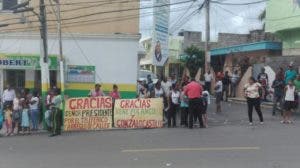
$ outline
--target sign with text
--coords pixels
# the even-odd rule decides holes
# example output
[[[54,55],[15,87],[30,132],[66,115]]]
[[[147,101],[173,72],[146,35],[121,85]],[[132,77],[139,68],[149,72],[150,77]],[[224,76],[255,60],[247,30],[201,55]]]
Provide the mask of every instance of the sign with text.
[[[114,112],[114,124],[116,128],[162,128],[163,126],[163,100],[160,98],[157,98],[153,99],[119,99],[115,101]]]
[[[40,56],[38,55],[28,55],[10,54],[0,54],[0,69],[24,69],[39,70],[40,68]],[[50,54],[48,58],[49,68],[51,70],[57,70],[58,68],[58,61],[56,56],[51,55]]]
[[[98,97],[90,98],[86,97],[88,98],[76,98],[68,99],[66,102],[64,117],[64,130],[67,131],[73,131],[92,130],[96,130],[107,129],[112,128],[112,98],[108,97]]]
[[[95,66],[90,66],[72,65],[68,65],[67,70],[67,82],[78,83],[95,83]]]

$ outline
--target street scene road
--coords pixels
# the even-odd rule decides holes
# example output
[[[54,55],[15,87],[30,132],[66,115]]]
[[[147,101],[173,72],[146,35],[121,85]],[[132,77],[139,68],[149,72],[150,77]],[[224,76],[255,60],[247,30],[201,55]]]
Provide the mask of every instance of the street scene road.
[[[116,130],[93,132],[79,132],[65,133],[61,136],[50,138],[45,134],[37,134],[29,136],[24,136],[4,137],[0,138],[0,168],[22,168],[26,167],[43,168],[94,168],[98,167],[105,168],[139,168],[143,167],[152,168],[163,168],[167,167],[174,168],[244,168],[298,168],[300,164],[300,138],[299,131],[300,125],[299,114],[294,116],[295,120],[294,124],[281,124],[279,115],[272,117],[270,109],[266,108],[262,109],[265,119],[265,124],[260,126],[256,113],[254,116],[254,126],[249,126],[247,119],[246,105],[241,104],[230,103],[223,103],[223,112],[220,114],[214,114],[215,108],[213,103],[208,109],[209,119],[209,127],[205,129],[170,128],[156,129],[124,130]]]

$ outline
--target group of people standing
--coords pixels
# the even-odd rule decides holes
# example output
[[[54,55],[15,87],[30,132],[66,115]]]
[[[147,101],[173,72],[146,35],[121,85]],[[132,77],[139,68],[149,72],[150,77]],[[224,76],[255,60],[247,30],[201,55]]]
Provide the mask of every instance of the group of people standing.
[[[177,127],[177,118],[180,113],[180,125],[183,127],[194,128],[194,121],[199,120],[200,126],[202,128],[207,127],[207,120],[206,111],[208,103],[210,103],[209,92],[204,90],[201,84],[197,82],[193,79],[192,80],[186,75],[181,82],[179,82],[173,78],[169,77],[168,78],[164,77],[160,80],[155,83],[152,82],[151,76],[147,76],[147,81],[140,81],[138,88],[138,98],[163,98],[164,102],[164,119],[168,127]]]
[[[221,100],[223,100],[225,95],[225,101],[228,101],[228,97],[236,97],[237,88],[240,78],[240,77],[237,70],[235,70],[230,77],[228,70],[227,72],[226,70],[224,75],[223,71],[217,73],[216,76],[216,80],[215,78],[216,83],[220,81],[222,82],[222,89],[217,89],[219,93],[220,91],[221,93]],[[204,74],[205,88],[205,90],[211,92],[212,83],[214,79],[214,77],[210,70]]]
[[[4,123],[6,131],[6,136],[10,136],[16,134],[29,134],[39,130],[39,125],[41,120],[41,99],[38,91],[34,90],[30,92],[27,88],[16,92],[11,86],[7,86],[3,93],[2,98],[2,106],[1,110],[4,117]],[[61,112],[62,99],[59,93],[59,89],[53,89],[49,92],[53,93],[53,101],[48,101],[49,109],[56,112],[51,113],[54,118],[48,119],[55,123],[53,127],[58,128],[50,135],[53,136],[60,134],[60,127],[56,123],[58,121],[62,121],[61,117],[62,111]]]
[[[8,85],[6,89],[4,91],[2,97],[2,109],[1,109],[4,116],[4,120],[6,129],[6,135],[8,136],[21,133],[25,134],[26,133],[30,133],[30,131],[36,131],[38,130],[39,120],[39,108],[40,100],[38,92],[34,91],[30,94],[27,90],[23,90],[20,92],[16,92],[12,87]]]
[[[300,91],[300,75],[297,76],[297,72],[294,70],[292,65],[289,65],[287,70],[288,71],[284,72],[283,68],[280,68],[276,75],[275,79],[272,83],[271,87],[274,89],[273,100],[273,107],[272,114],[274,117],[279,109],[283,118],[284,119],[280,122],[284,124],[289,124],[293,122],[291,118],[292,111],[295,111],[299,103],[299,99],[298,99]],[[253,108],[255,108],[260,120],[261,125],[264,121],[263,119],[263,115],[261,111],[261,101],[266,99],[267,88],[269,84],[269,78],[263,67],[256,80],[253,76],[249,78],[249,82],[244,86],[245,96],[247,100],[249,121],[250,125],[253,125],[252,116]],[[277,107],[280,103],[279,108]]]

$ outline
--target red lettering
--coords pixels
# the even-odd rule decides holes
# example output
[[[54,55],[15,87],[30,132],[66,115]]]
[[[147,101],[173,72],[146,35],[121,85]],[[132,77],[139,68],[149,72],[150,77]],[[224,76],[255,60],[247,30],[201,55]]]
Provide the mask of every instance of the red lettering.
[[[83,103],[84,103],[82,99],[78,99],[77,102],[77,109],[82,109],[83,107]]]
[[[72,99],[70,100],[69,101],[69,109],[73,110],[76,109],[76,103],[75,105],[76,101],[75,103],[76,99]]]
[[[91,98],[90,101],[90,107],[93,108],[97,108],[97,106],[95,102],[96,101],[97,103],[97,99],[95,98]]]

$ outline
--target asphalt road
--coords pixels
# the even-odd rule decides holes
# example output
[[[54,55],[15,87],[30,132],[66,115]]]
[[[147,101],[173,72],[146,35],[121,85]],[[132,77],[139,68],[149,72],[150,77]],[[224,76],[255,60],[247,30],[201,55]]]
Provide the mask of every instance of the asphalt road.
[[[210,106],[209,113],[209,128],[205,129],[166,128],[162,129],[136,130],[119,130],[92,132],[70,133],[66,133],[58,137],[50,138],[45,134],[26,136],[4,137],[0,138],[0,168],[164,168],[168,167],[173,168],[299,168],[300,164],[300,117],[296,115],[294,124],[290,125],[286,125],[280,124],[280,117],[271,117],[269,109],[264,109],[265,121],[265,125],[259,125],[256,113],[254,116],[255,121],[255,126],[248,126],[245,105],[240,105],[228,103],[223,105],[224,110],[222,114],[212,114],[213,109]]]

